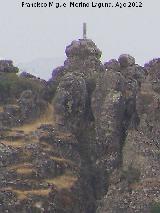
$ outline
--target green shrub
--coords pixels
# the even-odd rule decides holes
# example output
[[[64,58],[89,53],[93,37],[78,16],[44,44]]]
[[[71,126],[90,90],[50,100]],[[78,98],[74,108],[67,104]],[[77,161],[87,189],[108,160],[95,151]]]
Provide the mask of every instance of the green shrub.
[[[46,89],[44,96],[46,101],[47,101],[51,102],[53,99],[55,95],[58,85],[56,82],[52,82],[54,83],[50,83]]]
[[[35,80],[31,79],[22,78],[17,75],[14,73],[4,73],[0,75],[0,102],[5,103],[6,103],[10,100],[13,100],[19,98],[20,94],[25,90],[31,89],[34,93],[38,92],[41,93],[41,92],[44,88],[41,83]]]
[[[155,202],[155,203],[152,204],[151,209],[151,213],[160,213],[160,203]]]
[[[129,184],[139,181],[140,175],[140,171],[138,169],[134,168],[131,166],[129,166],[128,170],[126,170],[122,171],[121,178],[122,179],[128,180],[127,181]]]

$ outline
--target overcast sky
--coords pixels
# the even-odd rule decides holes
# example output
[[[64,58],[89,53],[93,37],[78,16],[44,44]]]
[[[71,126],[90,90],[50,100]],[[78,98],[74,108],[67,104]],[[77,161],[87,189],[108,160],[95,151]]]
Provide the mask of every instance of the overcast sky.
[[[143,8],[126,8],[122,9],[116,8],[105,9],[83,8],[66,8],[62,9],[48,8],[21,8],[21,0],[0,0],[0,57],[2,58],[11,59],[17,63],[25,62],[33,60],[37,58],[45,57],[54,58],[56,57],[65,59],[65,55],[64,51],[66,46],[71,43],[71,41],[82,37],[82,23],[87,21],[88,29],[88,37],[92,39],[103,52],[102,60],[106,61],[112,58],[118,58],[119,55],[123,53],[128,53],[134,56],[139,64],[143,64],[151,59],[155,57],[160,57],[160,0],[143,0]],[[91,0],[83,0],[83,2],[91,2]],[[52,0],[58,2],[62,0]],[[98,2],[108,2],[104,0]],[[28,2],[33,2],[35,1],[28,0]]]

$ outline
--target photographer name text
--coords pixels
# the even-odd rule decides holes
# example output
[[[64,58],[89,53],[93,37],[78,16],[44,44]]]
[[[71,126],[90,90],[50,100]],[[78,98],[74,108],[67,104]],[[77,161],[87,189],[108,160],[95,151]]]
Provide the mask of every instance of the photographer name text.
[[[143,2],[141,1],[128,1],[123,2],[119,1],[115,2],[85,2],[87,1],[83,2],[84,1],[78,2],[73,1],[61,2],[56,1],[48,2],[34,2],[32,3],[28,2],[24,2],[24,0],[21,4],[21,7],[24,8],[57,8],[55,9],[64,8],[100,8],[98,9],[105,8],[142,8],[143,6]]]

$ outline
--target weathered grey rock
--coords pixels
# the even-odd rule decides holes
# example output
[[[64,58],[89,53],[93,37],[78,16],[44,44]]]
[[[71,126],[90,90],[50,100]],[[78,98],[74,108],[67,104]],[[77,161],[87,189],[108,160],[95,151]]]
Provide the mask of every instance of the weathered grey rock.
[[[19,76],[22,78],[31,79],[36,79],[36,76],[33,75],[27,72],[22,72],[22,74],[21,72]]]
[[[52,71],[52,76],[51,80],[54,81],[58,79],[64,75],[65,74],[64,71],[65,73],[64,66],[60,66],[56,68]]]
[[[77,41],[73,41],[70,45],[66,47],[66,54],[68,58],[72,57],[76,57],[77,56],[83,58],[91,56],[95,56],[96,58],[100,59],[102,53],[101,52],[96,46],[94,42],[91,40],[87,39],[87,40],[80,39]]]
[[[108,192],[105,197],[102,204],[97,208],[97,213],[117,213],[121,212],[126,213],[138,212],[139,213],[154,212],[154,209],[158,209],[158,204],[160,201],[160,192],[159,188],[160,168],[159,156],[158,152],[159,148],[159,128],[158,128],[160,119],[159,116],[159,94],[154,91],[152,87],[152,83],[151,79],[155,77],[158,73],[157,61],[150,64],[148,71],[149,75],[146,79],[145,74],[145,70],[138,66],[142,79],[135,75],[138,68],[132,65],[132,69],[124,68],[120,72],[124,75],[128,83],[128,77],[131,84],[130,96],[127,93],[126,100],[127,105],[124,118],[130,116],[130,123],[127,122],[127,132],[126,137],[123,138],[124,141],[122,145],[122,162],[121,167],[114,170],[110,175]],[[133,82],[139,80],[138,91],[136,84],[133,87]],[[130,70],[130,74],[126,72]],[[127,86],[126,88],[128,92]]]
[[[82,76],[77,76],[73,74],[66,74],[59,84],[54,100],[54,105],[57,117],[57,122],[60,124],[65,126],[73,131],[74,131],[80,128],[82,124],[85,114],[86,100],[88,95],[87,92],[85,81]]]
[[[147,71],[149,75],[149,79],[152,85],[152,89],[159,94],[160,94],[160,71],[159,73],[160,67],[160,59],[158,58],[156,59],[154,59],[152,60],[144,66]]]
[[[135,65],[135,58],[130,55],[126,54],[122,54],[122,56],[121,54],[118,60],[120,64],[120,65],[122,68]]]
[[[96,163],[98,154],[96,150],[97,146],[95,138],[94,119],[91,107],[91,101],[92,95],[99,77],[105,72],[105,68],[99,60],[101,53],[92,40],[78,40],[78,41],[72,42],[72,44],[66,48],[66,53],[68,57],[64,64],[65,71],[65,75],[61,79],[55,95],[54,101],[54,105],[55,111],[57,118],[56,122],[64,131],[68,130],[73,133],[76,137],[78,141],[77,147],[80,151],[80,155],[83,160],[82,163],[82,168],[80,175],[81,179],[80,184],[83,189],[82,192],[83,196],[81,201],[85,207],[85,212],[94,212],[95,208],[95,197],[99,198],[105,190],[103,186],[105,185],[106,181],[100,180],[102,176],[106,177],[102,169],[103,168],[100,164]],[[95,184],[94,183],[98,183],[94,189],[90,186]],[[88,177],[85,179],[86,175]]]
[[[8,105],[4,106],[4,113],[8,114],[9,115],[13,115],[17,116],[18,114],[19,112],[20,114],[20,107],[17,105]]]
[[[26,90],[24,91],[23,91],[16,105],[7,105],[2,108],[4,108],[3,112],[0,113],[0,126],[4,126],[9,127],[18,126],[22,124],[30,122],[42,115],[42,114],[47,106],[47,103],[39,96],[35,94],[30,90]]]
[[[115,70],[111,70],[109,69],[99,80],[97,83],[96,88],[93,94],[92,99],[92,108],[95,121],[96,137],[99,149],[98,154],[99,155],[98,160],[99,163],[102,167],[105,172],[110,172],[114,170],[118,166],[118,162],[120,162],[120,149],[124,132],[124,116],[126,108],[126,104],[125,91],[126,87],[125,83],[125,79],[120,73]]]
[[[110,60],[104,64],[104,65],[107,70],[111,70],[110,69],[114,71],[119,71],[120,69],[120,64],[116,59],[112,59]]]
[[[0,168],[1,168],[8,165],[16,158],[17,154],[17,150],[9,147],[2,143],[0,143]]]
[[[96,47],[95,43],[91,40],[83,40],[81,39],[77,41],[73,41],[66,49],[66,53],[67,57],[68,57],[64,63],[64,67],[66,71],[66,72],[79,73],[83,74],[85,78],[91,78],[98,73],[100,73],[105,71],[104,67],[100,61],[101,53],[101,51]]]
[[[60,123],[73,130],[74,131],[77,129],[84,127],[83,123],[84,119],[88,120],[90,116],[91,111],[89,110],[90,106],[90,97],[94,89],[96,84],[97,76],[105,71],[104,67],[99,60],[101,55],[101,51],[96,47],[95,43],[91,40],[80,40],[74,41],[66,48],[67,59],[64,64],[65,75],[61,78],[54,100],[56,113]]]

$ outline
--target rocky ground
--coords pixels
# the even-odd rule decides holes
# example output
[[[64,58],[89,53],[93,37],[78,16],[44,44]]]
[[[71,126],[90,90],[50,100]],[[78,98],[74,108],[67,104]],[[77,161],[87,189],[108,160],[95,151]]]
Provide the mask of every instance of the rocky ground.
[[[76,140],[71,133],[56,131],[50,118],[45,117],[45,124],[43,118],[38,120],[34,124],[26,125],[16,128],[1,128],[0,155],[0,164],[1,168],[0,181],[0,212],[63,212],[63,209],[71,208],[71,205],[75,205],[76,195],[72,199],[73,195],[72,190],[78,186],[77,184],[80,164],[81,164],[79,156],[76,150]],[[73,213],[75,207],[73,208]],[[59,206],[57,210],[57,206]]]

